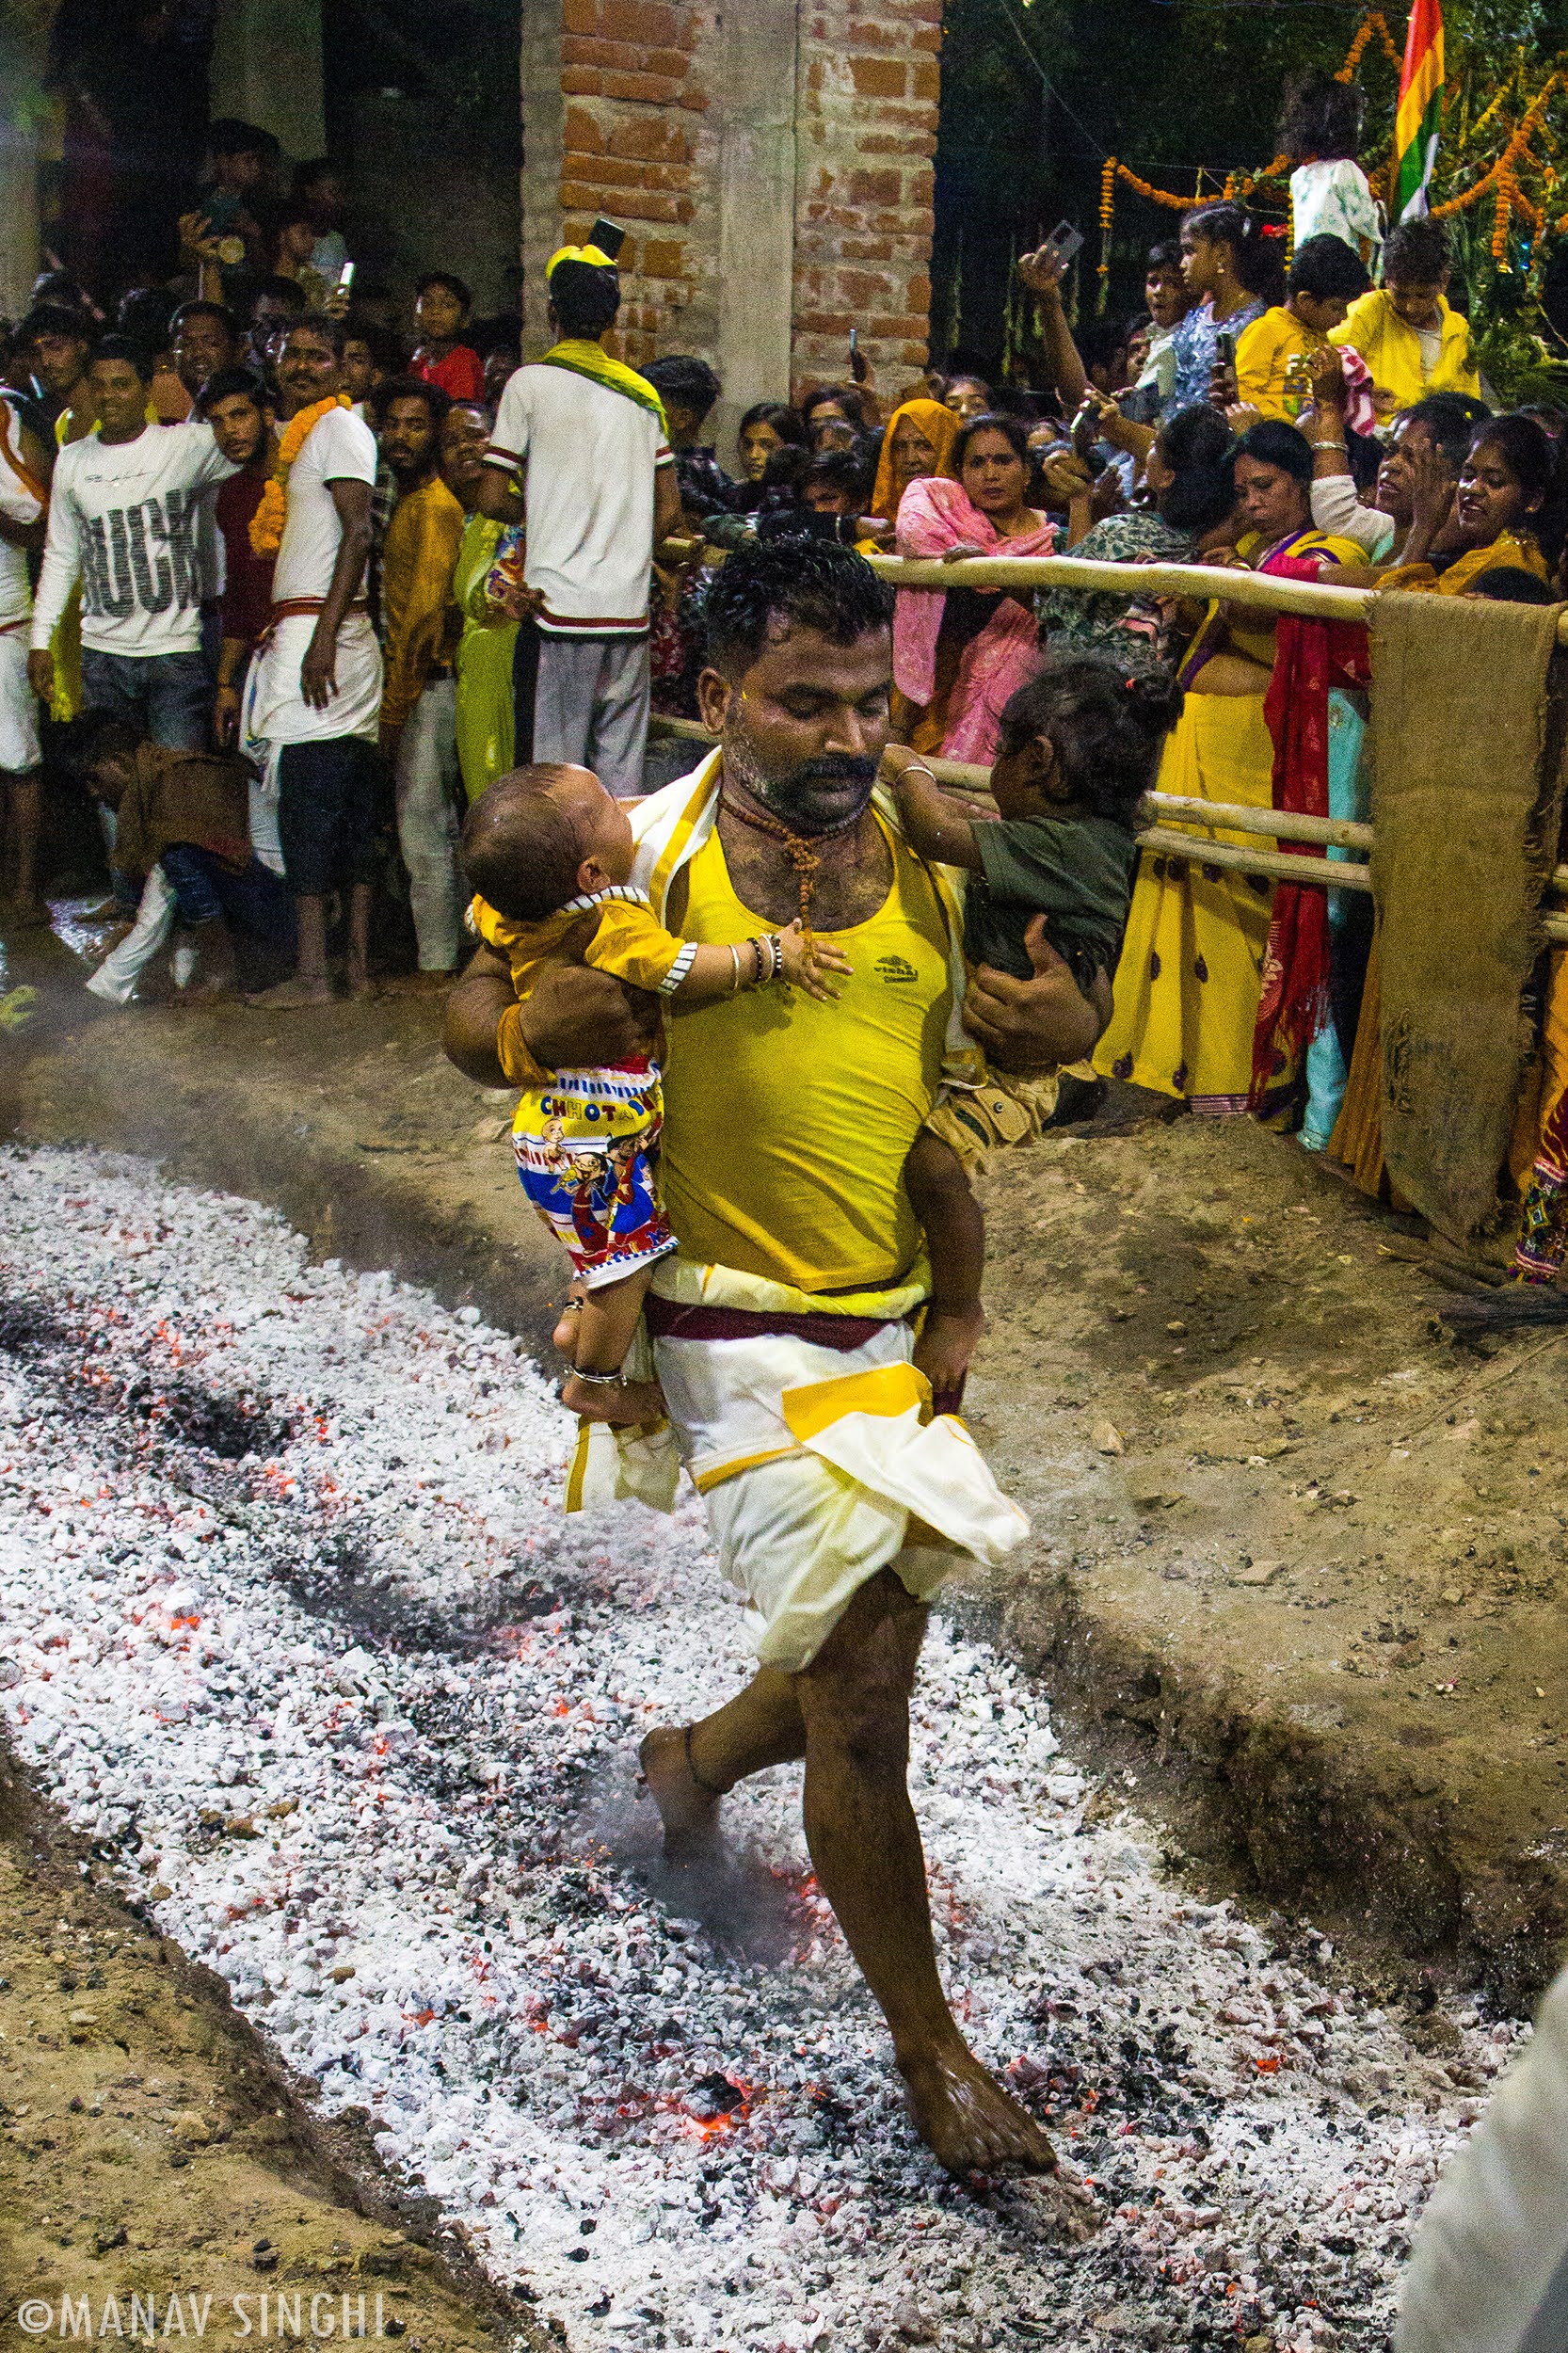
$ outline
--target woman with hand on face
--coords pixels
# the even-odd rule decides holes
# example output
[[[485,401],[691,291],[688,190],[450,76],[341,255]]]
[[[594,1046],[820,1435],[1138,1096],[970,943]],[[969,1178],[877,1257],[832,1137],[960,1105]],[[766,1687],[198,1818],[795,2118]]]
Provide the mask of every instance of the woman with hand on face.
[[[1500,567],[1521,568],[1549,582],[1562,548],[1564,533],[1564,488],[1560,452],[1541,426],[1528,417],[1509,414],[1494,417],[1477,430],[1454,488],[1444,471],[1432,463],[1416,478],[1413,520],[1397,569],[1383,576],[1383,586],[1464,594],[1482,571]]]
[[[1027,596],[954,586],[952,591],[900,590],[894,621],[894,679],[899,692],[919,714],[909,738],[915,748],[963,760],[988,762],[995,755],[1000,713],[1011,695],[1041,666],[1037,634]],[[898,554],[950,562],[998,552],[1023,556],[1049,554],[1057,534],[1049,518],[1028,504],[1032,466],[1025,426],[1017,418],[992,415],[977,418],[958,431],[943,474],[917,479],[905,489],[898,509]]]
[[[1096,1069],[1187,1102],[1192,1112],[1222,1116],[1252,1108],[1256,1028],[1274,892],[1263,877],[1201,863],[1204,840],[1247,842],[1251,838],[1217,827],[1194,827],[1194,857],[1144,854],[1114,986],[1115,1013],[1095,1053]],[[1240,587],[1235,600],[1210,601],[1177,673],[1188,696],[1176,729],[1167,743],[1158,785],[1163,792],[1223,803],[1272,806],[1274,747],[1264,708],[1275,663],[1275,615],[1247,606]],[[1290,425],[1272,421],[1253,427],[1236,447],[1235,484],[1242,531],[1230,562],[1238,570],[1311,576],[1360,559],[1355,544],[1317,532],[1310,518],[1312,453],[1304,438]],[[1298,1071],[1280,1073],[1282,1094],[1294,1086]]]

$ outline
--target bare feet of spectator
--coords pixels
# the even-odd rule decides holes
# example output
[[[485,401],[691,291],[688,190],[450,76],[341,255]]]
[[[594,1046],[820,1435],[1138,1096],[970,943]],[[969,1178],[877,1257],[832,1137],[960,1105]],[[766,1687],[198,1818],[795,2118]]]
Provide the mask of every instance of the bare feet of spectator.
[[[252,1008],[266,1010],[295,1010],[328,1004],[332,1001],[330,986],[325,978],[317,982],[307,981],[296,976],[265,990],[247,996],[244,1001]]]

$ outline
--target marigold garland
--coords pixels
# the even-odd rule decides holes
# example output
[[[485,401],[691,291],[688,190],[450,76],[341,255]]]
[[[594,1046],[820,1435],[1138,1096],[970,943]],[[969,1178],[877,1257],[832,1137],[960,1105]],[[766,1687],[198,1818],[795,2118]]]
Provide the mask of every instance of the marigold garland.
[[[282,430],[273,471],[248,528],[253,552],[259,557],[276,556],[280,549],[286,519],[286,485],[292,466],[313,426],[333,408],[352,407],[352,401],[346,392],[327,397],[299,411]]]

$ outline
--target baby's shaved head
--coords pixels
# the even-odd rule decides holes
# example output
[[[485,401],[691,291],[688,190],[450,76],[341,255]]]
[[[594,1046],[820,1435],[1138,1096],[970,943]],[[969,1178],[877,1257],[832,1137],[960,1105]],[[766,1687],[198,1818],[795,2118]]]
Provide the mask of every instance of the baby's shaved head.
[[[586,768],[562,763],[533,763],[518,767],[491,784],[472,808],[463,825],[461,842],[464,866],[473,890],[503,916],[514,921],[539,922],[557,912],[579,893],[578,871],[587,854],[593,799],[601,790],[597,777]]]

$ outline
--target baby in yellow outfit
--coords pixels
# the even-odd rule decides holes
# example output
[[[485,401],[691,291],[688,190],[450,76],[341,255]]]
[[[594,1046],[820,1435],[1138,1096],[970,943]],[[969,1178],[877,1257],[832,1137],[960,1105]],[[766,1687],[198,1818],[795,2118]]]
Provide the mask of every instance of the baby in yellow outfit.
[[[818,937],[808,945],[800,922],[735,946],[684,942],[660,926],[645,895],[630,886],[635,845],[624,807],[584,767],[540,764],[520,768],[494,783],[473,805],[463,829],[463,860],[475,892],[471,918],[483,939],[507,957],[520,1003],[588,917],[598,920],[580,960],[649,993],[698,1003],[779,980],[830,1000],[822,971],[851,971],[840,951]],[[549,1084],[524,1091],[514,1120],[514,1147],[523,1190],[570,1257],[582,1301],[564,1402],[585,1417],[627,1425],[657,1418],[664,1408],[656,1383],[626,1381],[621,1372],[655,1262],[678,1247],[663,1209],[657,1176],[663,1096],[658,1060],[644,1057],[617,1065],[556,1071]]]

